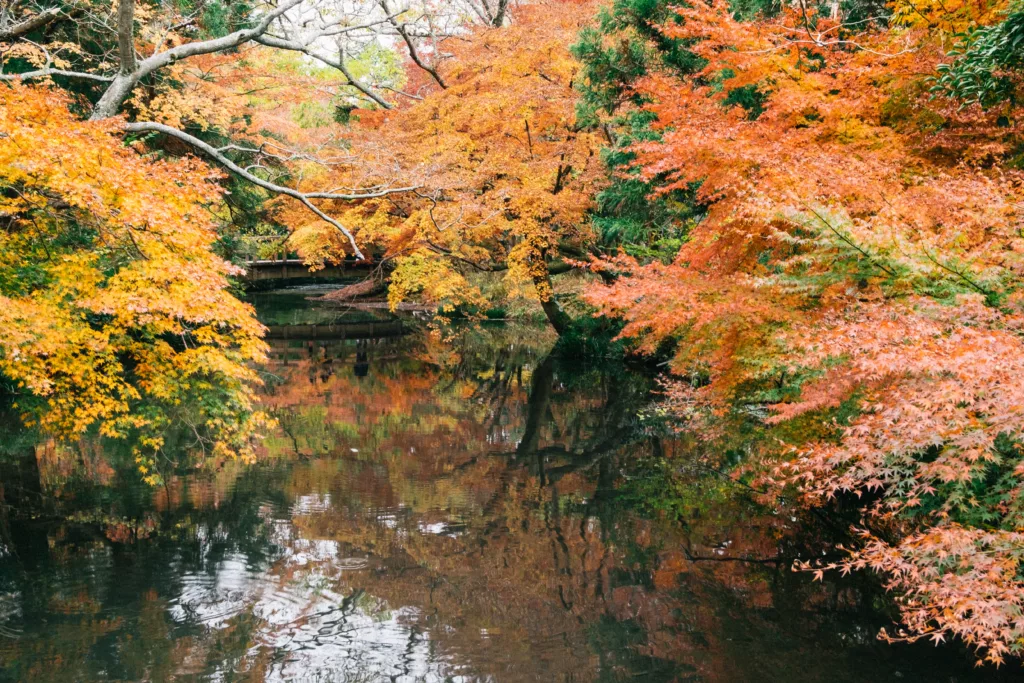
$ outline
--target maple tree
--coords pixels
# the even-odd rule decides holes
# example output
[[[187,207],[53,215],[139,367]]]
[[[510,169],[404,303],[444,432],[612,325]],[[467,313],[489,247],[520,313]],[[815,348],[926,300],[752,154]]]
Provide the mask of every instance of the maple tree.
[[[595,262],[594,266],[623,276],[613,286],[595,285],[588,297],[604,313],[625,319],[624,336],[637,338],[640,352],[656,352],[670,339],[677,345],[671,368],[689,379],[670,388],[670,406],[715,434],[701,415],[752,414],[771,426],[843,415],[829,430],[811,429],[775,471],[762,475],[765,483],[796,486],[812,506],[851,492],[865,498],[865,540],[839,568],[877,568],[897,591],[905,622],[904,638],[961,636],[994,663],[1021,651],[1018,513],[1021,486],[1024,389],[1017,366],[1021,353],[1020,173],[1014,161],[1021,130],[1004,105],[985,110],[990,90],[961,88],[945,76],[984,60],[957,56],[945,72],[944,36],[970,28],[1013,35],[1005,4],[895,4],[889,27],[877,21],[844,21],[842,10],[802,3],[745,22],[719,3],[667,8],[639,52],[687,54],[647,64],[613,89],[600,80],[610,45],[631,29],[606,22],[606,38],[590,41],[591,101],[612,92],[610,125],[622,125],[623,112],[647,116],[652,134],[630,142],[624,180],[650,183],[655,196],[691,191],[697,216],[687,226],[686,242],[670,264],[645,264],[627,255]],[[933,91],[959,93],[964,101],[931,96]]]
[[[471,272],[502,272],[512,291],[524,285],[535,292],[554,328],[564,331],[568,319],[553,296],[550,268],[565,269],[564,255],[582,256],[594,241],[585,220],[597,178],[597,134],[582,127],[576,119],[574,80],[580,66],[564,47],[588,20],[591,5],[555,0],[512,9],[512,23],[505,28],[481,27],[447,45],[451,55],[441,73],[445,85],[426,94],[423,100],[385,112],[360,112],[346,138],[355,157],[351,162],[306,179],[307,186],[328,182],[354,186],[380,186],[394,176],[416,191],[357,202],[337,210],[356,238],[390,266],[389,300],[393,306],[413,296],[447,310],[460,306],[482,306],[482,293],[466,279]],[[352,248],[329,229],[291,214],[286,222],[297,227],[290,241],[312,266],[343,258]]]
[[[506,2],[480,4],[482,29],[456,57],[460,65],[441,74],[433,57],[416,54],[422,42],[436,41],[438,13],[396,14],[384,2],[361,23],[321,18],[310,32],[296,29],[301,3],[236,8],[228,19],[211,7],[151,9],[126,0],[111,8],[91,5],[45,9],[5,6],[2,15],[4,101],[5,279],[3,322],[9,329],[0,362],[25,420],[59,436],[74,437],[95,429],[105,437],[134,437],[139,469],[149,482],[157,482],[170,426],[192,432],[183,450],[251,459],[250,439],[263,422],[250,393],[258,378],[248,363],[262,358],[261,330],[248,307],[228,293],[228,278],[242,272],[213,253],[222,225],[254,207],[218,190],[224,179],[187,155],[177,163],[144,156],[148,148],[181,155],[180,141],[261,190],[290,197],[328,226],[335,252],[364,256],[350,231],[325,212],[344,202],[380,218],[359,222],[360,238],[398,255],[394,281],[398,298],[424,286],[463,302],[476,299],[450,263],[468,264],[491,248],[500,267],[537,288],[554,321],[564,320],[550,294],[546,256],[557,240],[571,239],[588,202],[586,173],[593,146],[572,121],[573,62],[560,45],[587,15],[566,10],[534,50],[493,75],[486,53],[496,48],[508,56],[541,33],[540,11],[522,29],[501,31],[509,9]],[[374,52],[372,37],[357,57],[317,53],[323,35],[361,35],[383,24],[401,38],[413,65],[407,75],[393,70],[394,58]],[[400,142],[402,172],[413,180],[432,179],[431,187],[409,200],[406,224],[380,208],[391,198],[394,169],[366,162],[390,133]],[[353,96],[381,112],[397,109],[382,93],[414,101],[427,96],[429,104],[395,110],[396,126],[360,126],[339,142]],[[480,164],[472,152],[423,164],[440,134],[459,146],[505,135],[519,135]],[[72,102],[54,88],[19,84],[40,79],[99,84]],[[408,236],[408,228],[429,219],[458,226],[440,239],[435,233]],[[418,118],[441,109],[445,121],[425,139]],[[297,52],[345,75],[342,85],[296,56]],[[467,208],[473,216],[502,214],[499,227],[461,221]],[[88,29],[71,42],[69,19],[85,13]],[[69,111],[92,101],[90,122],[83,122]],[[478,114],[504,108],[517,118],[503,131],[506,118]],[[496,179],[502,186],[474,206],[469,199],[488,190]],[[115,137],[127,134],[144,141],[122,148]],[[48,41],[32,40],[45,27]],[[423,21],[428,31],[411,33]],[[327,94],[307,100],[308,91]]]
[[[668,406],[713,439],[716,420],[753,419],[791,448],[770,462],[747,465],[776,491],[796,490],[808,506],[851,495],[863,500],[863,541],[834,569],[878,569],[898,594],[908,638],[960,636],[995,663],[1024,649],[1020,577],[1024,410],[1021,230],[1020,5],[1003,0],[963,2],[690,3],[616,0],[609,5],[559,0],[511,6],[502,0],[398,8],[384,0],[328,10],[316,2],[152,6],[121,1],[0,9],[3,116],[0,157],[3,256],[0,261],[0,373],[15,385],[25,418],[57,434],[140,435],[139,464],[151,482],[164,427],[174,420],[194,429],[197,449],[252,457],[247,442],[263,419],[252,405],[253,362],[264,353],[252,311],[227,293],[235,269],[212,250],[222,224],[235,220],[254,230],[289,225],[288,243],[312,268],[347,259],[370,259],[386,270],[392,308],[414,298],[448,313],[487,305],[474,273],[500,274],[510,291],[531,291],[558,332],[569,327],[550,277],[586,262],[605,279],[586,295],[599,314],[620,319],[641,353],[672,351]],[[217,176],[183,151],[208,157],[234,177],[225,210]],[[44,78],[75,92],[76,99],[23,83]]]
[[[247,364],[262,357],[261,329],[249,308],[228,293],[228,279],[242,272],[214,254],[214,243],[229,221],[264,229],[242,214],[258,213],[267,195],[285,194],[331,226],[358,256],[363,256],[351,233],[316,204],[387,196],[392,190],[386,186],[335,191],[318,188],[309,196],[291,187],[288,180],[334,165],[346,153],[332,140],[339,127],[330,125],[355,102],[386,110],[396,106],[384,97],[420,98],[416,91],[401,90],[406,81],[394,52],[381,48],[381,35],[399,37],[419,71],[433,75],[434,87],[445,87],[436,72],[436,42],[445,31],[460,30],[448,10],[365,4],[338,15],[293,0],[279,4],[170,4],[154,7],[127,0],[112,4],[86,2],[49,7],[32,3],[9,3],[0,8],[0,79],[14,84],[4,88],[5,218],[8,222],[3,321],[13,330],[4,341],[3,375],[10,380],[26,419],[54,433],[73,437],[96,427],[104,436],[139,436],[139,467],[149,481],[158,481],[154,456],[165,443],[164,427],[183,423],[194,435],[186,449],[251,457],[248,441],[262,421],[250,398],[256,374]],[[151,149],[181,157],[184,150],[203,155],[230,172],[230,182],[189,156],[177,164],[140,156]],[[507,2],[460,3],[459,10],[476,7],[481,22],[498,27],[506,20]],[[93,123],[87,125],[69,112],[85,106]],[[132,138],[134,149],[118,147],[117,135]],[[49,87],[18,85],[39,79],[56,81]],[[56,84],[78,93],[73,100],[60,96]],[[328,38],[337,44],[337,54],[322,51]]]
[[[392,304],[416,295],[449,311],[455,305],[480,306],[480,292],[466,280],[466,271],[506,272],[506,285],[535,293],[552,323],[564,330],[567,320],[554,298],[549,278],[551,261],[558,272],[567,268],[563,252],[579,258],[591,241],[583,219],[591,203],[596,135],[576,122],[574,78],[579,66],[565,48],[594,10],[588,3],[558,2],[516,7],[503,0],[396,6],[386,0],[330,9],[317,0],[257,3],[227,10],[213,5],[171,5],[155,8],[123,0],[113,7],[86,5],[73,10],[21,9],[22,17],[46,16],[53,38],[39,42],[33,32],[8,32],[4,80],[54,79],[72,84],[90,100],[92,120],[124,113],[130,118],[125,130],[174,155],[188,149],[221,165],[233,178],[227,195],[233,221],[247,231],[278,233],[287,224],[293,234],[288,242],[314,267],[350,256],[384,261],[390,271]],[[95,18],[86,39],[66,35],[68,19],[76,11]],[[0,24],[21,26],[16,11],[0,16]],[[290,199],[268,205],[263,201],[277,194]],[[117,25],[116,33],[93,28]]]
[[[250,306],[231,296],[228,279],[240,270],[214,254],[218,190],[215,173],[196,160],[164,161],[149,158],[120,143],[121,121],[83,122],[68,111],[69,100],[54,89],[17,85],[0,87],[0,218],[3,222],[0,244],[0,374],[15,386],[17,406],[29,423],[62,437],[77,437],[93,429],[108,437],[136,437],[139,468],[150,481],[157,481],[152,458],[162,449],[164,430],[173,423],[189,427],[193,451],[252,458],[250,439],[263,420],[252,399],[258,377],[249,363],[264,358],[262,330]]]

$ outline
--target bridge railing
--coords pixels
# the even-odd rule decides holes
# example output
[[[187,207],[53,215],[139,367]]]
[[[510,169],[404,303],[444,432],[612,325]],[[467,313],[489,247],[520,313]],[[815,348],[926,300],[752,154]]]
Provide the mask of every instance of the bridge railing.
[[[235,252],[240,259],[246,263],[263,262],[285,262],[298,256],[289,250],[286,245],[287,236],[267,235],[242,235],[235,244]]]
[[[246,272],[244,279],[251,283],[261,281],[311,280],[324,281],[346,281],[369,274],[374,266],[347,260],[337,263],[329,263],[318,269],[312,271],[300,256],[286,247],[286,236],[259,236],[247,235],[238,238],[234,244],[234,261],[245,268]]]

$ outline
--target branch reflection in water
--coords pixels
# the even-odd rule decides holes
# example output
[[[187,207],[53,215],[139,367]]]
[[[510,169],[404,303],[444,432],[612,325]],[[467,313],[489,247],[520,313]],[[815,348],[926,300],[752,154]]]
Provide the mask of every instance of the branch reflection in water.
[[[316,338],[272,335],[264,402],[280,423],[254,467],[227,461],[165,475],[165,486],[150,489],[107,447],[84,443],[71,447],[6,438],[0,531],[0,679],[32,681],[178,680],[469,681],[880,681],[978,680],[954,649],[881,645],[873,637],[887,617],[876,609],[877,588],[866,577],[822,584],[789,570],[794,558],[820,552],[834,540],[834,527],[782,511],[761,509],[739,488],[707,471],[686,475],[694,443],[677,438],[647,410],[655,387],[649,375],[616,362],[581,363],[549,351],[554,340],[542,329],[512,325],[466,329],[444,341],[421,333],[370,339],[338,323],[314,325]]]

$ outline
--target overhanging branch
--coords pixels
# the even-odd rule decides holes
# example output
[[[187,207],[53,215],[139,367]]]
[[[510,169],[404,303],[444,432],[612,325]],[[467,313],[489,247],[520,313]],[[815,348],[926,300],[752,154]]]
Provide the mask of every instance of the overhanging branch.
[[[402,38],[408,49],[412,60],[418,67],[427,72],[442,89],[446,89],[447,86],[440,76],[435,68],[428,65],[421,58],[404,23],[399,23],[396,19],[397,14],[392,14],[387,4],[387,0],[379,0],[381,7],[387,16],[390,23]]]
[[[15,74],[0,74],[0,80],[6,81],[21,80],[29,80],[54,76],[59,76],[71,78],[77,78],[109,83],[114,80],[114,76],[109,76],[57,69],[45,68],[32,71]]]
[[[294,198],[323,220],[336,228],[346,237],[358,259],[365,259],[351,232],[312,203],[311,199],[327,199],[351,201],[383,197],[388,195],[413,191],[416,187],[388,188],[362,193],[303,192],[267,181],[251,173],[234,162],[220,150],[196,137],[170,126],[154,122],[131,122],[126,124],[126,130],[134,133],[155,132],[175,138],[200,151],[232,173],[268,191]]]
[[[122,57],[121,72],[112,82],[95,106],[91,119],[98,120],[116,115],[122,104],[140,80],[151,73],[177,61],[195,56],[220,52],[242,45],[266,33],[274,21],[290,9],[300,4],[304,0],[287,0],[266,13],[255,26],[209,40],[186,43],[158,53],[140,61],[134,60],[134,47],[127,19],[130,0],[121,0],[121,7],[125,8],[124,26],[119,26],[119,51]]]

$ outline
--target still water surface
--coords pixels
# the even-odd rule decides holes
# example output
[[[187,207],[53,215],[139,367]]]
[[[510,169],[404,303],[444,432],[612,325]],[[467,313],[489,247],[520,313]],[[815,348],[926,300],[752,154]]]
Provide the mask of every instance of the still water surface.
[[[691,486],[679,479],[688,448],[650,416],[652,378],[636,369],[551,355],[547,330],[509,325],[467,331],[444,341],[416,332],[398,337],[394,325],[366,313],[341,315],[306,304],[304,292],[264,295],[258,302],[274,347],[263,401],[281,427],[265,440],[262,462],[247,468],[236,463],[167,477],[165,486],[150,489],[94,448],[79,448],[71,458],[48,445],[32,447],[5,466],[0,511],[0,681],[981,681],[1016,679],[1017,670],[975,672],[957,648],[880,644],[874,636],[890,619],[875,583],[866,577],[820,583],[789,570],[793,559],[822,552],[841,530],[826,518],[760,508],[715,473],[696,472]],[[685,503],[659,495],[669,479]]]

